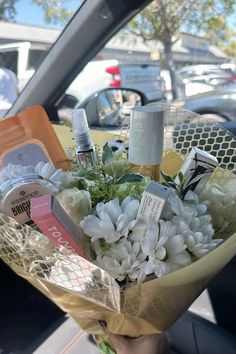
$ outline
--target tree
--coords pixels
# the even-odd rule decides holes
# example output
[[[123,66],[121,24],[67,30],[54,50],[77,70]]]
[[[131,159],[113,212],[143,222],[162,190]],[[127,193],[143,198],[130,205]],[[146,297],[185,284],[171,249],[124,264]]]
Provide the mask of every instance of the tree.
[[[69,21],[72,16],[74,12],[73,10],[68,10],[64,7],[62,5],[64,1],[62,0],[32,0],[33,3],[43,8],[44,14],[44,18],[45,22],[49,24],[50,23],[56,24],[58,23],[65,24]]]
[[[31,0],[33,4],[35,4],[39,6],[43,9],[44,13],[44,19],[46,23],[58,24],[66,24],[72,16],[74,12],[73,10],[69,10],[64,7],[63,4],[66,0]],[[0,0],[0,20],[5,21],[14,21],[17,13],[15,5],[18,0]]]
[[[3,0],[1,1],[0,2],[0,20],[5,21],[14,21],[14,20],[16,13],[15,5],[18,0]]]
[[[207,33],[217,33],[219,25],[223,31],[222,18],[233,11],[234,0],[155,0],[147,7],[127,25],[123,33],[130,33],[137,37],[141,37],[144,41],[157,40],[163,43],[166,68],[169,70],[173,89],[173,97],[176,97],[175,86],[175,70],[172,52],[173,45],[178,39],[179,32],[183,28],[188,29],[192,34],[200,33],[203,35]]]

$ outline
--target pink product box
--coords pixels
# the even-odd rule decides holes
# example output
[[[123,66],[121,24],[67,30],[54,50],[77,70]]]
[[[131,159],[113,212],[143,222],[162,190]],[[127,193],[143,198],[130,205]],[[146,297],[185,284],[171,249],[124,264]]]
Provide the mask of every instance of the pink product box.
[[[90,259],[83,249],[83,238],[80,234],[74,223],[69,216],[64,210],[54,196],[50,194],[48,194],[31,200],[31,218],[45,235],[51,240],[58,245],[63,246],[69,250],[90,261]]]

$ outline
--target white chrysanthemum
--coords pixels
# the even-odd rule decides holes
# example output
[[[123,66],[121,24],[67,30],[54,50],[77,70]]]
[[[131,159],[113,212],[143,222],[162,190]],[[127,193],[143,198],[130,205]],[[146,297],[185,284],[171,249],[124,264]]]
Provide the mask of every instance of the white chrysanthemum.
[[[10,179],[13,178],[19,177],[34,173],[34,167],[32,166],[24,166],[17,164],[8,164],[7,166],[3,168],[0,172],[0,184],[1,184]]]
[[[223,240],[219,239],[213,239],[213,237],[215,232],[212,224],[211,217],[207,212],[207,205],[199,203],[197,194],[191,191],[186,194],[184,202],[181,200],[177,194],[171,193],[169,201],[171,210],[175,215],[171,219],[176,228],[176,232],[184,237],[185,244],[187,245],[187,251],[198,258],[200,258],[209,252],[217,246]],[[185,204],[190,202],[192,204]]]
[[[138,280],[136,281],[141,282],[145,279],[145,274],[143,270],[146,264],[146,255],[141,252],[141,248],[139,242],[132,243],[125,238],[122,238],[119,242],[111,245],[110,249],[106,252],[104,256],[98,256],[97,259],[96,264],[105,270],[118,281],[122,281],[128,276],[131,281]]]
[[[65,184],[68,177],[68,173],[60,169],[55,168],[50,162],[40,162],[35,166],[34,170],[34,174],[35,174],[41,177],[46,180],[53,182],[59,189],[62,189],[63,185]]]
[[[223,240],[219,239],[213,239],[214,231],[213,227],[211,223],[211,217],[208,215],[204,215],[193,219],[189,224],[178,216],[175,216],[172,220],[175,226],[178,233],[182,235],[187,246],[187,251],[198,258],[200,258],[211,251],[213,249]]]
[[[200,195],[200,199],[203,201],[207,200],[208,208],[209,211],[212,216],[212,221],[214,226],[216,230],[224,231],[228,228],[236,228],[236,183],[235,179],[233,179],[221,186],[215,183],[208,183]]]
[[[120,199],[116,198],[106,203],[99,203],[96,208],[98,216],[90,215],[86,217],[81,221],[80,225],[85,233],[91,237],[91,241],[94,242],[99,239],[104,239],[108,243],[112,243],[118,241],[122,236],[127,237],[130,230],[132,230],[136,223],[136,218],[139,205],[139,201],[129,196],[125,198],[121,205],[119,204],[119,200]]]
[[[40,162],[35,166],[23,166],[18,164],[14,165],[15,164],[9,164],[1,170],[0,175],[0,184],[12,178],[21,177],[27,176],[27,175],[31,174],[42,177],[44,179],[51,182],[59,189],[66,185],[70,179],[70,173],[65,172],[61,169],[57,169],[49,162]],[[51,188],[54,192],[55,187],[54,189],[52,185]],[[50,189],[50,185],[49,186]]]
[[[124,141],[120,139],[114,138],[112,138],[112,139],[108,141],[108,146],[112,149],[113,153],[118,154],[123,153],[127,153],[128,151],[128,142]]]
[[[65,210],[75,223],[75,224],[79,226],[80,221],[91,212],[91,197],[89,192],[84,190],[79,190],[78,188],[74,187],[75,188],[66,189],[61,192],[57,195],[57,199]]]
[[[141,240],[141,248],[144,254],[148,256],[148,260],[144,270],[145,274],[148,275],[154,273],[158,277],[180,268],[186,265],[191,263],[191,259],[190,255],[185,251],[186,247],[183,236],[177,234],[175,226],[169,221],[160,220],[158,224],[152,223],[145,227],[143,236]],[[134,240],[135,236],[139,238],[136,232],[138,228],[138,234],[145,225],[136,225],[136,226],[132,235],[132,240]]]

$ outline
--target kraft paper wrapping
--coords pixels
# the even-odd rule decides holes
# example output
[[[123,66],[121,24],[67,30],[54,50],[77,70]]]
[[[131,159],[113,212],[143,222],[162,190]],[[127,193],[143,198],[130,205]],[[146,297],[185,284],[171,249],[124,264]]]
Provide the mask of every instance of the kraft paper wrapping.
[[[110,332],[134,336],[143,334],[158,333],[166,330],[183,314],[206,287],[211,278],[225,266],[236,253],[236,235],[235,230],[230,230],[224,235],[225,241],[207,255],[188,266],[162,277],[148,280],[141,284],[133,283],[128,284],[125,289],[121,289],[114,279],[107,273],[92,263],[76,255],[69,254],[62,250],[50,244],[44,235],[25,225],[19,225],[16,221],[0,213],[0,255],[4,262],[10,266],[16,273],[27,280],[55,303],[63,310],[71,315],[85,331],[97,334],[102,333],[97,320],[106,320]],[[214,178],[219,182],[218,175],[223,176],[223,171],[219,169],[215,174]],[[236,178],[232,173],[225,171],[227,179]],[[166,154],[174,159],[175,153]]]
[[[27,280],[61,308],[72,316],[85,331],[96,334],[102,333],[97,321],[102,320],[106,321],[111,332],[125,335],[134,336],[162,332],[169,328],[189,307],[192,303],[207,286],[208,282],[227,264],[236,253],[236,230],[227,229],[227,234],[223,234],[225,241],[207,255],[188,266],[160,278],[150,278],[142,284],[132,283],[128,284],[125,289],[121,289],[114,279],[107,273],[88,261],[78,256],[68,254],[64,249],[58,249],[47,241],[45,236],[26,226],[20,225],[12,219],[0,213],[0,258],[20,276]],[[169,128],[168,118],[165,131],[165,153],[162,165],[164,171],[173,175],[178,171],[184,159],[184,155],[189,152],[190,144],[186,149],[187,137],[186,131],[179,130],[180,134],[176,139],[169,139]],[[235,159],[236,153],[235,141],[228,133],[222,132],[221,128],[213,126],[212,131],[217,132],[216,139],[221,140],[222,148],[226,152],[225,143],[234,144],[233,148],[229,145],[230,153],[224,152],[227,159],[222,158],[220,162],[220,168],[215,171],[213,178],[216,183],[223,184],[229,180],[236,179],[235,173]],[[186,120],[183,114],[178,118],[178,112],[174,115],[175,126]],[[211,145],[216,155],[220,151],[218,144]],[[199,124],[196,129],[198,142],[200,142],[199,131],[203,125]],[[167,117],[173,119],[171,108]],[[193,134],[191,144],[195,140]],[[173,150],[178,151],[178,155]]]
[[[109,330],[114,333],[136,336],[141,334],[156,333],[166,330],[191,304],[205,288],[210,279],[236,254],[236,233],[229,235],[227,240],[206,256],[186,267],[161,278],[150,280],[140,284],[131,283],[126,289],[121,290],[116,282],[108,274],[91,263],[78,256],[64,255],[57,249],[50,255],[41,255],[24,240],[36,232],[26,226],[17,225],[15,221],[1,214],[0,219],[0,234],[1,244],[0,253],[3,260],[19,275],[27,280],[77,321],[82,328],[88,332],[100,334],[101,330],[96,320],[107,320]],[[44,236],[39,234],[40,238]]]

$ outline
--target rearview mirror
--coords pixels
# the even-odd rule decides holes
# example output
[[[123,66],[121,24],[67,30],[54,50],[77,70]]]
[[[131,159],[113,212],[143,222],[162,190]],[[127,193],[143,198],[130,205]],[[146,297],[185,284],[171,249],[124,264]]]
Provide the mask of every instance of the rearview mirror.
[[[91,96],[85,101],[80,104],[78,108],[85,108],[88,121],[90,126],[107,126],[120,127],[129,124],[129,120],[130,114],[132,108],[138,105],[144,105],[147,103],[147,99],[145,95],[141,92],[136,90],[131,89],[117,88],[108,88],[97,92]]]

